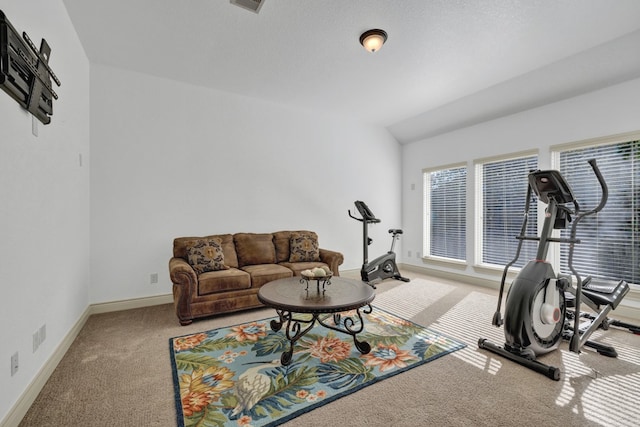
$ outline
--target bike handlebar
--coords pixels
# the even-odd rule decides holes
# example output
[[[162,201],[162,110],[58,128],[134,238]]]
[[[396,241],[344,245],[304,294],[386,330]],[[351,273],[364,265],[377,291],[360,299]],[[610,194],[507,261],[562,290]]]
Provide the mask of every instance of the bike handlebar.
[[[363,218],[359,218],[357,217],[352,214],[351,213],[349,209],[348,211],[348,215],[352,218],[358,221],[363,222],[364,220]]]
[[[371,219],[363,218],[359,218],[351,214],[350,210],[348,210],[348,213],[350,217],[358,221],[362,222],[373,223],[377,223],[381,222],[381,220],[376,218]]]
[[[380,219],[376,218],[366,204],[362,201],[354,201],[355,204],[362,217],[363,218],[359,218],[351,214],[350,210],[347,211],[350,217],[361,222],[372,223],[380,223],[381,221]]]

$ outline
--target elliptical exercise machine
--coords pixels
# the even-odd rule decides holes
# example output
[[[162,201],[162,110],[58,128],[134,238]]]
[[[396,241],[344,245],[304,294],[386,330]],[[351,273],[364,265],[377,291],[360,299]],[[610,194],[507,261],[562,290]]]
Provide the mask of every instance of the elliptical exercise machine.
[[[355,205],[359,212],[362,218],[359,218],[351,214],[350,210],[348,210],[349,216],[354,219],[363,223],[363,264],[361,270],[361,278],[375,289],[374,283],[390,278],[407,282],[411,280],[401,276],[396,263],[396,255],[394,251],[395,242],[403,232],[401,229],[389,229],[388,231],[392,236],[391,248],[386,254],[382,255],[370,262],[368,260],[368,246],[374,241],[368,235],[368,224],[381,223],[381,219],[377,219],[365,203],[361,201],[354,201]]]
[[[569,186],[557,170],[534,171],[529,174],[527,196],[523,222],[520,233],[517,237],[519,241],[514,259],[504,267],[497,306],[492,323],[498,327],[504,324],[505,346],[499,346],[481,338],[478,343],[479,348],[488,350],[545,375],[556,381],[560,379],[560,369],[535,360],[537,356],[557,349],[562,338],[569,340],[569,350],[578,354],[584,345],[594,349],[599,353],[611,357],[617,357],[616,349],[589,340],[590,335],[600,327],[607,328],[611,323],[607,317],[608,313],[614,309],[629,291],[627,281],[597,283],[589,277],[583,280],[573,265],[574,246],[581,242],[576,236],[577,227],[584,218],[595,214],[604,208],[608,197],[607,185],[594,159],[588,161],[602,189],[602,196],[597,207],[586,212],[582,211]],[[508,269],[518,260],[524,240],[538,241],[536,258],[524,266],[511,284],[506,298],[504,323],[501,316],[501,303]],[[546,259],[550,242],[569,244],[568,266],[576,282],[574,288],[571,284],[571,276],[557,276]],[[540,236],[526,236],[526,229],[532,191],[547,205],[543,227]],[[552,238],[553,229],[566,229],[573,215],[574,219],[568,238]],[[596,315],[583,315],[580,310],[583,303],[590,307]],[[572,304],[574,310],[567,310]]]

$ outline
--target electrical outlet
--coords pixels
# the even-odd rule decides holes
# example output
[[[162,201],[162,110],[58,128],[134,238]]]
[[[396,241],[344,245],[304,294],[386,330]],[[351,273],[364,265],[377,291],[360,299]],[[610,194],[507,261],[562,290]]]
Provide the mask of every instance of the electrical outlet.
[[[33,353],[35,353],[46,338],[46,324],[43,324],[37,331],[33,333],[32,337],[33,341]]]
[[[11,356],[11,376],[13,376],[17,373],[19,366],[19,355],[17,351],[15,354]]]
[[[408,257],[411,257],[412,256],[412,252],[410,249],[408,252]]]
[[[420,252],[416,252],[416,257],[419,258],[420,258]]]
[[[151,273],[150,276],[150,284],[157,284],[158,282],[158,273]]]

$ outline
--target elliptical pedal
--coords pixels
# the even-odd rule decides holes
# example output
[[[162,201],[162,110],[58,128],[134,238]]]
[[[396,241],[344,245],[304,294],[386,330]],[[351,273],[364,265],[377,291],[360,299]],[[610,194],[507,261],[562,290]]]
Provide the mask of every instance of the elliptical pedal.
[[[627,282],[623,280],[621,280],[617,283],[609,281],[595,282],[591,280],[582,287],[582,293],[598,305],[610,305],[614,309],[618,306],[619,302],[626,296],[629,291],[629,286]]]

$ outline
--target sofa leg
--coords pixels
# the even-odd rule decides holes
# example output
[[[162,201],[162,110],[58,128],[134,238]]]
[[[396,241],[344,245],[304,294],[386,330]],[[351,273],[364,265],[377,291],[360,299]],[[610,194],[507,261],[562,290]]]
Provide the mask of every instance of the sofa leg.
[[[191,324],[193,320],[191,319],[179,319],[181,326],[186,326]]]

